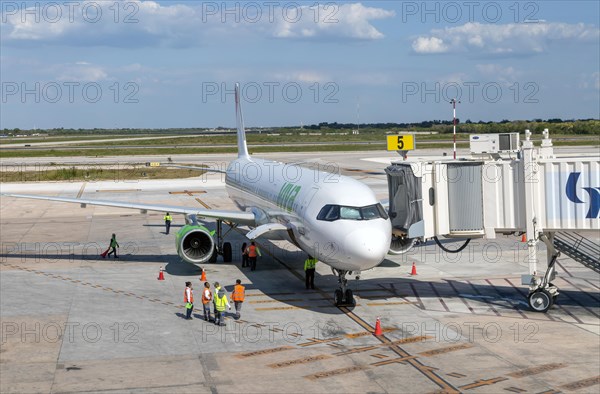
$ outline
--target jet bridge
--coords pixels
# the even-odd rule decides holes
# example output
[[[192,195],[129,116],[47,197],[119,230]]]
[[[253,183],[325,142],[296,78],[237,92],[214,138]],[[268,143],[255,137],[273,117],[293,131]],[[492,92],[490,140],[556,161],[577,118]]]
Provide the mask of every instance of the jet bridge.
[[[460,252],[472,238],[493,239],[499,234],[526,235],[530,275],[524,275],[524,283],[530,284],[529,303],[534,310],[545,312],[551,307],[559,292],[551,282],[555,276],[554,266],[560,251],[598,272],[600,254],[597,243],[586,239],[576,232],[600,230],[600,160],[598,155],[556,157],[547,128],[540,148],[534,147],[529,129],[525,131],[525,139],[520,145],[518,133],[477,135],[470,136],[471,158],[456,160],[443,158],[430,160],[414,160],[393,162],[386,170],[389,190],[389,211],[393,229],[392,253],[405,253],[416,243],[431,239],[448,252]],[[547,245],[547,268],[545,274],[540,275],[538,269],[537,244],[540,240]],[[448,250],[439,242],[438,237],[465,239],[465,244],[457,250]]]

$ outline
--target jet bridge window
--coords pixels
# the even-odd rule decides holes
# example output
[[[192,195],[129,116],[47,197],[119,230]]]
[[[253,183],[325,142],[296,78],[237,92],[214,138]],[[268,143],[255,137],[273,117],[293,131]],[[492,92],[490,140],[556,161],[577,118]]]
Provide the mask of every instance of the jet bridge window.
[[[357,207],[343,206],[328,204],[322,208],[317,217],[318,220],[329,221],[333,221],[341,219],[346,220],[369,220],[381,218],[388,219],[388,216],[381,204],[376,204],[363,207]]]

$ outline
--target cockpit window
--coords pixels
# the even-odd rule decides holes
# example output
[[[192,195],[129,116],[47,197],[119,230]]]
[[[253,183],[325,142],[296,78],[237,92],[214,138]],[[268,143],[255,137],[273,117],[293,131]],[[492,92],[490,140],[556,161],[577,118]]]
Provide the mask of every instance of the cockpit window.
[[[388,220],[388,216],[381,204],[376,204],[363,207],[357,207],[343,206],[328,204],[322,208],[317,217],[318,220],[329,221],[333,221],[341,219],[348,220],[369,220],[381,218]]]

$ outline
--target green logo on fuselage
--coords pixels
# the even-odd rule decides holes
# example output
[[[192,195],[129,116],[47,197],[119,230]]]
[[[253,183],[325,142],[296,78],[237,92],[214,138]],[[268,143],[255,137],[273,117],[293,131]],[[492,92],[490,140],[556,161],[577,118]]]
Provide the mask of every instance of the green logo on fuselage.
[[[294,203],[301,189],[301,186],[295,185],[291,183],[286,182],[281,189],[278,195],[277,200],[277,205],[289,211],[291,211]]]

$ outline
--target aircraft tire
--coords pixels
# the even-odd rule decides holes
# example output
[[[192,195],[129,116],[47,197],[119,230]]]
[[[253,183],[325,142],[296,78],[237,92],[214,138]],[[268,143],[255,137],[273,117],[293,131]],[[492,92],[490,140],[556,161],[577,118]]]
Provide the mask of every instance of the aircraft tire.
[[[336,306],[342,305],[343,301],[343,294],[341,289],[337,289],[334,293],[334,302]]]
[[[232,260],[232,248],[231,243],[227,242],[226,241],[223,245],[223,261],[227,263],[230,263]]]

